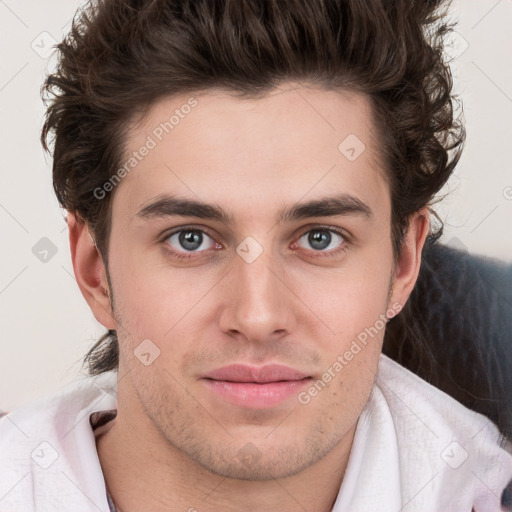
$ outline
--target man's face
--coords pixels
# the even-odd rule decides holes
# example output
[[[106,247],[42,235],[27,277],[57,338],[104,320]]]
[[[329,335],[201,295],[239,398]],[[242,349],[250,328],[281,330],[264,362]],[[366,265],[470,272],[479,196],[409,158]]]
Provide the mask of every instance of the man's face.
[[[221,91],[171,97],[154,105],[144,123],[131,130],[126,147],[126,160],[137,150],[137,163],[115,188],[109,249],[109,267],[120,348],[119,415],[149,436],[156,436],[206,468],[221,475],[249,479],[279,478],[295,474],[336,450],[353,430],[374,382],[384,332],[382,320],[394,303],[390,291],[393,263],[390,222],[390,196],[379,162],[368,101],[361,95],[283,86],[261,99],[238,99]],[[229,219],[211,218],[211,210],[170,215],[177,205],[149,206],[164,197],[205,203],[221,209]],[[332,210],[291,210],[313,200]],[[174,115],[171,129],[160,126]]]

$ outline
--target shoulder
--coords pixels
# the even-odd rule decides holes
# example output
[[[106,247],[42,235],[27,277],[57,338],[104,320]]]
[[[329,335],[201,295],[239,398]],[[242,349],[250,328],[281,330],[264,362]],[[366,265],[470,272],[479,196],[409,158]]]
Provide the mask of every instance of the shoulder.
[[[441,429],[455,429],[459,434],[472,432],[475,428],[480,429],[484,428],[489,432],[489,436],[497,442],[502,437],[494,424],[485,416],[469,409],[446,393],[430,384],[415,374],[383,354],[379,363],[379,370],[376,378],[376,382],[389,404],[393,405],[393,411],[401,410],[401,417],[411,417],[424,416],[428,423]]]
[[[111,372],[97,377],[79,380],[66,387],[60,392],[49,395],[2,416],[0,420],[0,463],[3,475],[0,481],[1,508],[16,510],[58,510],[60,506],[65,507],[71,502],[83,500],[74,481],[91,487],[90,493],[102,500],[103,479],[95,447],[94,433],[89,422],[92,412],[117,408],[116,389],[116,374]]]
[[[473,505],[501,497],[512,477],[512,457],[505,448],[505,441],[494,424],[486,417],[469,409],[382,354],[376,381],[377,394],[388,406],[396,433],[404,489],[415,489],[423,480],[439,498],[440,503],[452,503],[457,499],[469,499]],[[421,495],[415,499],[421,500]]]
[[[110,397],[110,403],[116,400],[116,375],[113,371],[96,377],[88,377],[77,380],[57,392],[37,399],[11,412],[0,415],[0,442],[5,444],[7,437],[16,436],[22,431],[29,437],[43,433],[47,435],[62,435],[65,429],[72,426],[84,410],[88,410],[101,400]]]

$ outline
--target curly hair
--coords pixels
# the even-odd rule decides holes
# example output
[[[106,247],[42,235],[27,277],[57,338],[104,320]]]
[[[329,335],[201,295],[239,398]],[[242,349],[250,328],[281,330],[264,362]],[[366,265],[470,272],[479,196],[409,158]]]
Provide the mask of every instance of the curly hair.
[[[443,43],[454,25],[446,20],[448,3],[436,0],[93,0],[76,13],[70,32],[58,46],[58,66],[41,87],[47,108],[41,139],[46,152],[53,142],[53,185],[61,206],[89,225],[108,272],[108,248],[112,194],[99,201],[92,192],[113,177],[120,165],[129,125],[159,99],[175,94],[222,88],[242,97],[259,98],[284,82],[295,81],[330,90],[348,90],[366,95],[372,107],[382,166],[389,184],[392,206],[391,230],[394,253],[398,255],[410,215],[431,203],[452,172],[461,154],[465,135],[463,125],[454,114],[451,74]],[[94,346],[84,359],[92,375],[118,368],[117,332],[110,330]]]

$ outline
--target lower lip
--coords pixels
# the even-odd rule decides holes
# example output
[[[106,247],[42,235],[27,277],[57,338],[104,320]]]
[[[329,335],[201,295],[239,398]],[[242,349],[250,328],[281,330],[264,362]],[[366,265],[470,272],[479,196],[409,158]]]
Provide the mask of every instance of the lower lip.
[[[209,389],[226,400],[235,405],[248,408],[267,408],[277,405],[298,394],[300,390],[309,384],[311,380],[310,377],[300,380],[272,382],[263,384],[240,382],[220,381],[209,379],[202,379],[209,388]]]

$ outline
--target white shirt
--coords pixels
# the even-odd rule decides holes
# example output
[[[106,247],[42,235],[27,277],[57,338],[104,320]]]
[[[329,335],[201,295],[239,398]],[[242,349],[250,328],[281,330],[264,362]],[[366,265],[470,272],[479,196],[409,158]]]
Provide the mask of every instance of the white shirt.
[[[376,382],[368,402],[359,419],[344,479],[332,512],[472,512],[500,512],[501,493],[512,478],[512,456],[499,445],[499,431],[487,418],[468,409],[382,354]],[[78,512],[109,512],[104,479],[96,449],[95,434],[90,422],[91,413],[117,409],[116,392],[117,375],[114,371],[99,376],[77,381],[59,393],[25,406],[0,419],[0,512],[43,512],[72,510]]]

